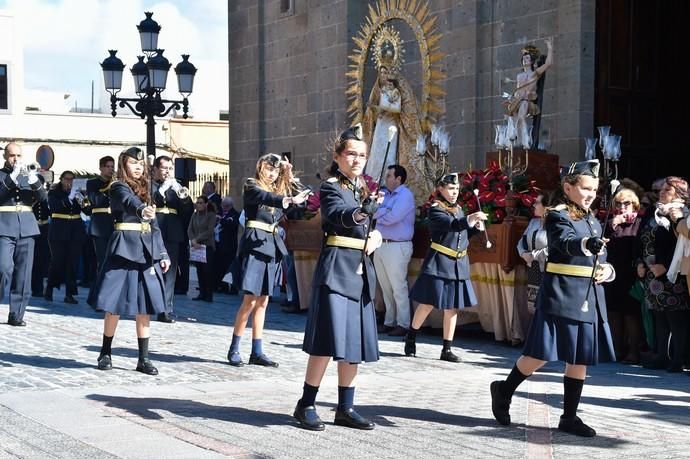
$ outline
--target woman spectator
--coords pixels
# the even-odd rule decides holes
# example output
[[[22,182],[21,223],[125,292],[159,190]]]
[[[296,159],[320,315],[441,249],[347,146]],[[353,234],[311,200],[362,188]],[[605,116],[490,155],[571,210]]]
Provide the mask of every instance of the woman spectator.
[[[215,212],[211,210],[212,206],[207,196],[201,195],[196,200],[195,207],[195,211],[191,218],[188,228],[188,235],[192,249],[198,249],[205,245],[206,263],[196,262],[195,263],[199,285],[199,295],[193,299],[212,303],[213,299],[214,282],[213,275],[213,264],[215,248],[214,230],[216,223],[216,216]]]
[[[613,265],[616,272],[616,278],[611,282],[604,285],[609,321],[616,354],[616,359],[625,363],[638,364],[640,357],[640,347],[642,334],[641,311],[639,303],[630,295],[630,291],[636,281],[635,261],[639,258],[639,247],[637,243],[637,238],[642,220],[639,214],[640,206],[639,198],[633,190],[624,188],[616,193],[611,203],[613,216],[605,229],[605,237],[609,239],[607,246],[608,250],[608,261]]]
[[[666,178],[659,194],[659,198],[654,215],[640,231],[640,239],[642,246],[642,258],[637,268],[639,277],[644,277],[646,301],[649,307],[653,311],[655,322],[655,357],[643,364],[648,368],[660,369],[665,368],[670,372],[682,372],[686,351],[689,319],[689,301],[686,275],[677,275],[675,282],[671,282],[666,275],[672,260],[677,240],[674,230],[676,224],[688,210],[684,207],[688,196],[688,183],[679,177],[671,176]],[[671,347],[672,352],[670,360],[668,353],[669,336],[673,335]]]
[[[540,194],[535,201],[533,205],[533,216],[523,234],[517,247],[518,252],[520,256],[526,263],[528,267],[527,286],[527,303],[530,311],[533,312],[538,291],[542,278],[548,254],[546,231],[543,227],[543,219],[545,212],[547,196]]]
[[[54,185],[48,193],[48,204],[51,214],[51,221],[48,231],[48,242],[50,247],[51,257],[47,285],[43,297],[48,301],[53,301],[53,288],[58,288],[64,279],[65,291],[64,303],[77,304],[78,302],[74,297],[77,293],[76,269],[81,255],[81,248],[86,237],[86,233],[81,216],[83,197],[77,198],[76,190],[73,190],[74,173],[70,171],[64,171],[60,176],[59,182]]]

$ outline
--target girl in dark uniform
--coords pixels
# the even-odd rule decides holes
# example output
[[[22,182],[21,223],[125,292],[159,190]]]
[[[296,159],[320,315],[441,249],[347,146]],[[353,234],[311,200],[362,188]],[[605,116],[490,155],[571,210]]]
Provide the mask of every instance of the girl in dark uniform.
[[[483,221],[487,219],[486,213],[480,211],[466,216],[457,202],[459,194],[459,178],[457,172],[443,176],[437,183],[437,197],[429,209],[429,227],[431,234],[431,246],[421,268],[421,274],[410,291],[410,298],[419,303],[405,339],[405,355],[413,357],[416,353],[416,334],[434,307],[443,311],[443,347],[439,359],[450,362],[459,362],[460,358],[452,352],[451,348],[459,310],[465,307],[471,307],[477,303],[470,279],[470,268],[467,252],[470,237],[478,232],[477,227],[483,228]]]
[[[572,163],[566,170],[562,182],[562,194],[556,201],[558,205],[547,210],[544,225],[547,235],[549,256],[542,283],[536,301],[536,309],[523,352],[505,381],[495,381],[491,383],[492,410],[495,418],[502,425],[510,425],[509,408],[512,396],[518,385],[547,362],[559,360],[565,362],[564,382],[564,411],[558,426],[559,430],[585,437],[593,437],[597,432],[584,423],[576,414],[588,365],[593,365],[601,361],[615,361],[615,355],[608,323],[604,292],[602,283],[615,279],[614,267],[605,262],[605,244],[608,240],[602,238],[602,227],[589,209],[597,195],[599,160]]]
[[[256,166],[255,178],[246,179],[243,196],[245,217],[245,230],[240,241],[238,257],[231,267],[233,284],[244,293],[243,301],[236,315],[232,340],[227,358],[231,366],[240,366],[244,365],[239,352],[239,345],[250,314],[253,316],[252,329],[252,349],[248,364],[277,367],[277,363],[269,359],[264,353],[262,347],[262,337],[266,311],[270,295],[275,285],[277,270],[282,257],[288,253],[283,240],[277,235],[277,226],[283,215],[283,210],[292,204],[301,204],[306,198],[308,191],[289,197],[292,177],[292,165],[276,154],[267,154],[258,159]]]
[[[335,416],[335,424],[360,429],[371,430],[375,425],[357,413],[353,407],[356,377],[359,363],[375,361],[379,358],[375,312],[372,298],[375,291],[375,277],[373,264],[369,257],[362,257],[363,249],[370,255],[381,242],[380,232],[371,230],[369,240],[365,242],[368,222],[382,199],[370,197],[364,182],[361,178],[367,158],[367,145],[361,136],[361,126],[358,125],[343,132],[336,141],[329,179],[321,184],[320,191],[322,226],[325,236],[313,280],[311,301],[302,350],[310,355],[306,372],[302,396],[295,409],[294,416],[303,428],[311,430],[323,430],[325,426],[316,412],[314,404],[320,383],[331,359],[338,361],[338,404]]]
[[[81,204],[72,189],[74,178],[74,173],[70,171],[64,171],[60,176],[59,182],[54,185],[48,193],[48,204],[51,214],[51,221],[48,232],[48,241],[51,253],[51,257],[47,285],[43,297],[48,301],[53,301],[53,289],[58,288],[63,280],[65,284],[65,292],[64,303],[77,304],[77,300],[73,297],[78,293],[76,275],[77,265],[81,255],[81,248],[86,237],[86,232],[80,215],[82,210]]]
[[[98,370],[112,370],[111,346],[120,315],[135,315],[139,354],[136,370],[149,375],[157,375],[158,371],[147,357],[150,332],[150,316],[165,312],[164,282],[163,273],[167,271],[170,264],[155,216],[155,206],[150,205],[148,169],[145,164],[143,151],[135,146],[121,153],[118,160],[117,179],[110,188],[110,206],[115,224],[114,231],[109,240],[104,264],[89,298],[89,304],[98,310],[105,311],[103,343],[98,360]]]

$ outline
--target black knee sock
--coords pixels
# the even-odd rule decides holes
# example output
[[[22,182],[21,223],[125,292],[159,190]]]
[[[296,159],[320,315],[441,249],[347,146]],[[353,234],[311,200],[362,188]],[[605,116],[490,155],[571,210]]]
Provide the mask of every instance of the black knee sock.
[[[149,339],[148,337],[146,338],[138,338],[138,339],[139,361],[143,361],[147,359],[148,357],[148,351]]]
[[[419,329],[419,328],[416,329],[411,326],[410,327],[407,331],[406,338],[412,341],[415,341],[417,333],[418,333]]]
[[[584,382],[584,380],[577,379],[564,376],[563,380],[564,388],[564,406],[563,417],[568,418],[575,417],[580,400]]]
[[[303,394],[301,399],[299,400],[298,405],[301,407],[311,406],[315,404],[316,397],[320,386],[312,386],[305,382],[303,388]]]
[[[452,340],[445,340],[444,338],[443,343],[442,353],[443,352],[450,351],[452,346]]]
[[[521,373],[516,364],[511,372],[501,386],[501,391],[506,398],[511,398],[517,388],[529,375],[525,375]]]
[[[112,343],[114,336],[109,337],[105,335],[103,335],[103,339],[102,346],[100,352],[99,358],[105,355],[111,355],[111,349]]]
[[[354,400],[355,387],[338,386],[338,410],[344,411],[353,408]]]

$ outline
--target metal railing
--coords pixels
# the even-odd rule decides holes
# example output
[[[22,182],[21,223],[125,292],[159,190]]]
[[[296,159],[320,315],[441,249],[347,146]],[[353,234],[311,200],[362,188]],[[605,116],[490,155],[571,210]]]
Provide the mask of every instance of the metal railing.
[[[202,194],[202,188],[204,183],[209,181],[215,183],[216,187],[216,191],[222,198],[230,194],[230,178],[227,172],[221,173],[203,173],[197,174],[197,181],[190,181],[188,187],[190,191],[190,196],[193,201]]]

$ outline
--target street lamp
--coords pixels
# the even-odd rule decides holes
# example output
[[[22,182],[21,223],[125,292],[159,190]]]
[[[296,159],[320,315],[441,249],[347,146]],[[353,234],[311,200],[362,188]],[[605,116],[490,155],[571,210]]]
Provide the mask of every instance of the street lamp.
[[[145,12],[146,17],[137,27],[139,31],[142,50],[144,56],[138,56],[138,62],[133,65],[131,69],[135,90],[138,98],[122,98],[117,96],[122,87],[122,76],[125,65],[116,55],[117,50],[109,50],[110,55],[101,64],[106,92],[110,93],[111,113],[114,118],[117,114],[117,104],[122,108],[127,107],[136,115],[146,120],[147,130],[147,156],[156,156],[155,147],[155,116],[164,117],[173,109],[178,110],[182,109],[184,119],[188,119],[188,98],[192,93],[194,78],[197,69],[189,60],[189,54],[182,55],[183,60],[174,68],[178,81],[178,88],[183,100],[163,100],[160,93],[166,89],[167,76],[171,65],[167,58],[163,56],[164,49],[158,49],[158,37],[161,27],[152,17],[152,12]]]

